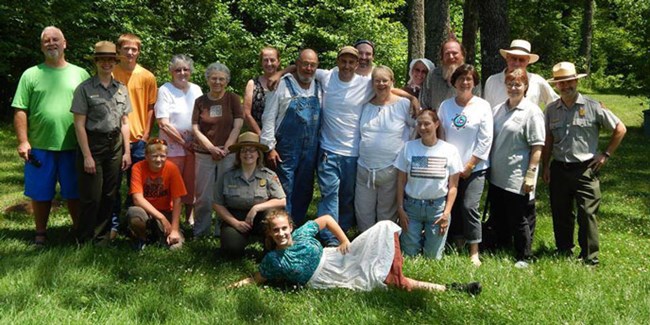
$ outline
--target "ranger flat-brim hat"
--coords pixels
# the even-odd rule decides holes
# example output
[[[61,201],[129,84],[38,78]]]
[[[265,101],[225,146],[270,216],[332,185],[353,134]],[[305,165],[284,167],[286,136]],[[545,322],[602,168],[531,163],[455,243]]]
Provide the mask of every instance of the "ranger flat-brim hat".
[[[550,83],[555,83],[563,81],[572,80],[582,78],[588,75],[583,73],[577,75],[574,63],[568,62],[560,62],[553,67],[553,78],[546,80]]]
[[[255,147],[263,152],[265,152],[269,150],[268,146],[260,143],[260,136],[253,132],[245,132],[239,135],[237,143],[230,146],[228,149],[231,152],[238,152],[242,147],[249,146]]]
[[[511,42],[510,48],[506,49],[500,49],[500,53],[505,60],[508,54],[520,56],[529,56],[529,64],[536,63],[539,59],[539,55],[531,53],[531,45],[528,41],[524,40],[516,39]]]
[[[113,58],[118,61],[120,57],[117,53],[117,50],[116,46],[113,42],[107,41],[100,41],[95,44],[94,52],[92,58]]]

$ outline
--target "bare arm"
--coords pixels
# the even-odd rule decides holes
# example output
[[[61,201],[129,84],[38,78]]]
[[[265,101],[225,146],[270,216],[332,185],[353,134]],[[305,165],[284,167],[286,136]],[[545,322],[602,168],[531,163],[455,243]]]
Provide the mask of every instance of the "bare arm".
[[[26,161],[28,158],[29,150],[32,148],[28,140],[28,136],[27,127],[28,129],[27,114],[25,110],[19,109],[15,109],[14,118],[14,126],[17,139],[18,142],[17,151],[20,157]]]
[[[524,187],[523,189],[525,193],[529,193],[533,191],[535,186],[537,175],[537,170],[540,160],[543,147],[542,145],[536,145],[531,147],[529,164],[525,175],[524,182]]]
[[[166,134],[174,141],[182,145],[185,145],[185,141],[180,133],[174,126],[170,123],[168,118],[158,118],[157,121],[160,131],[165,133]]]
[[[268,89],[272,91],[276,89],[278,83],[282,76],[288,73],[293,73],[297,71],[296,65],[290,65],[278,72],[277,72],[268,78],[267,85]]]
[[[228,148],[236,142],[239,135],[242,127],[243,125],[243,119],[241,118],[235,118],[234,121],[233,128],[230,133],[228,138],[224,146],[224,150],[227,154],[229,153]]]
[[[198,124],[192,124],[192,129],[195,137],[201,145],[209,151],[211,155],[213,160],[220,160],[226,155],[225,151],[213,145],[209,139],[200,131]]]
[[[253,80],[249,80],[246,86],[244,94],[243,111],[244,109],[244,119],[246,124],[251,130],[259,135],[261,134],[261,130],[259,126],[255,120],[252,115],[252,110],[253,94],[255,86]]]
[[[618,122],[615,127],[613,131],[612,136],[606,148],[605,153],[600,153],[594,157],[593,161],[589,165],[594,171],[598,171],[606,162],[609,158],[608,155],[611,156],[616,150],[622,141],[625,135],[627,130],[625,126],[622,122]]]
[[[122,118],[121,132],[123,137],[124,147],[124,153],[122,159],[122,170],[127,170],[131,164],[130,141],[130,132],[128,122],[128,118],[125,114]]]
[[[411,114],[414,118],[421,109],[421,106],[418,98],[399,88],[392,88],[391,91],[392,94],[409,99],[411,103]]]
[[[234,228],[241,233],[245,233],[249,232],[253,227],[246,222],[238,220],[233,216],[225,206],[213,202],[213,208],[216,212],[222,221],[223,221],[230,226]]]
[[[150,104],[148,107],[146,119],[145,126],[141,140],[146,142],[149,139],[150,133],[153,127],[154,119],[155,121],[154,115],[155,117],[154,110],[154,105],[156,104]]]
[[[286,198],[277,199],[279,198],[273,198],[261,203],[253,205],[247,214],[245,222],[252,226],[255,217],[259,212],[266,211],[270,209],[279,208],[284,208],[286,205]]]
[[[457,189],[459,178],[460,173],[455,173],[457,174],[450,175],[448,179],[448,192],[447,196],[444,210],[442,216],[435,221],[434,224],[439,225],[440,230],[439,231],[440,234],[444,234],[448,228],[451,211],[457,196]]]
[[[96,174],[96,166],[90,150],[89,145],[87,134],[85,127],[86,121],[86,115],[74,113],[74,124],[75,132],[79,146],[83,156],[84,160],[84,172],[91,174]]]
[[[339,240],[340,244],[337,249],[343,254],[347,253],[349,250],[348,246],[350,242],[345,233],[336,221],[329,215],[324,215],[319,217],[314,220],[319,226],[319,230],[326,228],[333,233],[335,237]]]
[[[256,285],[262,284],[266,282],[266,279],[258,272],[256,272],[253,277],[246,278],[244,279],[231,284],[227,287],[228,289],[237,288],[247,285],[252,284],[258,284]]]
[[[172,218],[171,223],[171,230],[167,238],[167,245],[174,245],[180,241],[180,216],[182,208],[181,200],[180,196],[172,199],[173,208],[171,218]]]

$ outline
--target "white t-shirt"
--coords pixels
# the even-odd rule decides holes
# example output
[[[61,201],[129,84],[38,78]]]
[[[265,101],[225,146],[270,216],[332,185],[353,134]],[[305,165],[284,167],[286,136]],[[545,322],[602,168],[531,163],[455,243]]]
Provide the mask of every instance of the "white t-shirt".
[[[473,171],[479,171],[489,168],[489,157],[493,136],[493,120],[492,111],[489,103],[480,97],[474,96],[464,108],[456,104],[455,97],[446,100],[441,103],[438,114],[442,128],[444,132],[444,140],[453,145],[458,149],[463,164],[466,164],[473,155],[481,160],[476,165]]]
[[[203,95],[201,88],[197,84],[190,83],[187,93],[177,88],[172,83],[168,82],[160,86],[155,107],[155,118],[168,118],[170,123],[183,137],[185,141],[190,143],[193,141],[192,124],[191,120],[195,99]],[[185,156],[184,148],[180,144],[173,140],[164,132],[160,132],[160,138],[165,140],[168,144],[168,157]]]
[[[263,128],[261,133],[260,142],[268,146],[270,150],[274,149],[277,142],[275,135],[283,120],[290,102],[293,98],[286,83],[290,81],[296,93],[296,97],[310,97],[315,96],[315,82],[311,82],[309,89],[305,89],[301,88],[295,79],[292,74],[284,74],[275,91],[268,93],[265,98],[265,108],[262,117],[262,122]],[[321,94],[316,94],[317,97]]]
[[[449,176],[456,174],[462,171],[463,165],[457,149],[452,145],[440,139],[432,146],[427,146],[422,143],[421,139],[416,139],[406,143],[395,161],[394,166],[401,171],[407,173],[407,181],[405,189],[405,194],[412,198],[426,200],[437,199],[446,196],[448,191],[448,182]]]
[[[337,67],[331,70],[317,70],[316,79],[320,81],[323,88],[323,101],[321,135],[320,142],[321,148],[339,155],[356,158],[359,154],[359,142],[360,138],[359,127],[359,121],[363,105],[375,95],[371,82],[371,78],[355,74],[350,82],[344,82],[339,79]]]
[[[368,102],[363,107],[360,122],[360,130],[361,138],[359,148],[359,155],[358,164],[369,169],[381,169],[392,165],[398,153],[410,136],[410,128],[414,126],[415,122],[410,113],[410,101],[405,98],[400,98],[399,100],[391,104],[384,106],[377,106]]]
[[[540,107],[543,102],[546,105],[558,99],[559,97],[547,81],[537,74],[527,72],[529,86],[524,97]],[[489,77],[486,82],[485,87],[483,92],[485,100],[487,100],[492,108],[496,110],[500,104],[506,101],[508,97],[505,81],[505,70]]]

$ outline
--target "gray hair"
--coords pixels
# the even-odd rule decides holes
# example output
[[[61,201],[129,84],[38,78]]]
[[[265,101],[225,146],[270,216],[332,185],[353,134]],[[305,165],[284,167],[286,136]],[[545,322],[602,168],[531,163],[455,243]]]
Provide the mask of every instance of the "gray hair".
[[[215,72],[223,72],[227,75],[227,79],[229,83],[231,77],[229,68],[223,64],[219,62],[214,62],[207,67],[205,73],[205,79],[209,79],[210,75]]]
[[[171,59],[169,65],[169,71],[171,72],[177,64],[184,64],[188,65],[191,73],[195,72],[194,71],[194,68],[193,61],[189,56],[182,54],[175,54]]]
[[[64,40],[65,40],[65,38],[62,32],[58,27],[54,26],[48,26],[44,28],[41,33],[40,40],[43,40],[44,35],[46,31],[51,30],[53,30],[59,33]]]

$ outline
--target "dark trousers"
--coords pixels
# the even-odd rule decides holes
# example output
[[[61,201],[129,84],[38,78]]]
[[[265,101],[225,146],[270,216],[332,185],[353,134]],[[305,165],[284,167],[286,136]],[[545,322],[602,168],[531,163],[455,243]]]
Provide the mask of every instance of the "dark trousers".
[[[84,157],[80,150],[77,153],[76,163],[78,174],[78,182],[80,197],[80,210],[79,225],[77,237],[81,242],[105,235],[110,228],[110,216],[118,188],[123,151],[123,142],[120,132],[104,133],[87,132],[90,151],[95,162],[96,170],[95,175],[84,172]]]
[[[587,167],[588,162],[571,164],[553,161],[551,165],[550,200],[553,219],[553,227],[557,249],[561,252],[570,252],[574,246],[573,241],[576,216],[578,224],[578,242],[581,249],[580,257],[590,260],[598,258],[599,242],[596,215],[598,211],[601,198],[599,179],[592,169]],[[574,201],[577,208],[577,215],[574,211]]]
[[[265,212],[260,212],[255,216],[253,223],[253,227],[249,233],[240,233],[236,228],[232,227],[225,222],[221,222],[221,232],[220,236],[221,240],[221,249],[224,254],[233,257],[242,257],[246,246],[253,241],[259,241],[263,238],[264,232],[262,222]],[[227,209],[238,221],[244,221],[249,210],[243,210]]]
[[[490,215],[490,226],[492,227],[494,238],[491,240],[496,248],[506,248],[510,247],[514,236],[514,246],[517,260],[523,260],[531,257],[532,235],[531,228],[529,224],[529,196],[510,192],[491,184],[489,185]]]

